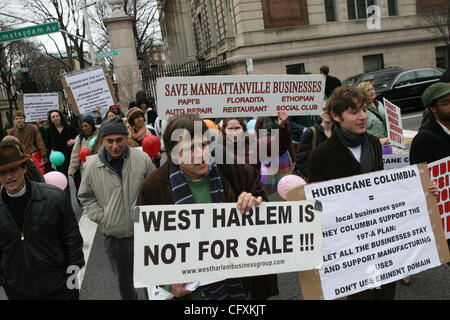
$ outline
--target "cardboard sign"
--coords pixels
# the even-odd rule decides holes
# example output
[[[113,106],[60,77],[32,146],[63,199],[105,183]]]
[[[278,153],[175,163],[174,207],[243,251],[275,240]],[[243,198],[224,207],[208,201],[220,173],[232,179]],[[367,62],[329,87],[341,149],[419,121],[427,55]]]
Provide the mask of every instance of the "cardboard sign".
[[[449,171],[450,167],[450,157],[448,157],[428,164],[429,172],[431,180],[436,180],[439,190],[439,194],[437,198],[437,204],[443,227],[446,239],[450,239],[450,175]]]
[[[172,77],[157,78],[157,96],[159,116],[163,119],[167,119],[173,115],[183,113],[191,114],[195,113],[206,118],[241,117],[257,117],[276,116],[278,111],[286,111],[288,115],[320,115],[323,102],[325,83],[324,77],[319,75],[238,75],[235,76]]]
[[[384,169],[388,169],[399,168],[407,166],[410,164],[409,156],[409,152],[405,154],[383,154],[383,165]]]
[[[136,288],[167,284],[211,281],[221,279],[279,273],[320,268],[322,264],[322,243],[321,210],[320,201],[300,201],[298,202],[264,202],[243,216],[236,208],[236,203],[140,206],[135,208],[134,241],[134,284]]]
[[[105,115],[109,107],[114,104],[112,96],[113,89],[111,84],[105,76],[105,72],[102,66],[96,66],[91,68],[87,68],[64,75],[62,81],[65,92],[76,114],[85,114],[95,112],[96,107],[100,105],[102,117]]]
[[[401,114],[401,109],[384,98],[383,97],[384,104],[386,111],[386,122],[388,135],[390,142],[392,145],[400,148],[405,149],[405,143],[403,135],[403,130]]]
[[[39,117],[43,121],[47,120],[48,115],[48,111],[53,110],[58,110],[62,111],[62,107],[60,103],[61,98],[59,93],[35,93],[31,94],[25,94],[19,98],[19,109],[25,113],[27,123],[28,122],[37,122]]]
[[[305,199],[316,199],[321,201],[323,206],[323,243],[324,265],[319,271],[300,272],[301,289],[305,299],[336,299],[392,282],[450,261],[450,256],[440,222],[435,199],[428,191],[429,178],[425,164],[377,172],[313,184],[287,191],[287,199],[291,201]]]

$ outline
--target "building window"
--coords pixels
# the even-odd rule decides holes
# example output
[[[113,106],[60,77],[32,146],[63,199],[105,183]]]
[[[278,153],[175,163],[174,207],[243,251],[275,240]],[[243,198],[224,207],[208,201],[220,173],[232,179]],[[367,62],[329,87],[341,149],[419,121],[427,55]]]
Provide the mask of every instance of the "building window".
[[[377,5],[376,0],[347,0],[348,18],[350,20],[362,19],[366,19],[367,17],[367,7],[371,6],[372,5]]]
[[[378,54],[374,55],[371,55],[363,56],[363,64],[364,72],[367,72],[379,70],[384,68],[384,65],[383,54]]]
[[[225,38],[227,32],[225,19],[226,15],[224,7],[224,4],[222,0],[214,0],[213,3],[213,9],[214,7],[213,15],[215,16],[217,32],[218,32],[218,39],[219,41]]]
[[[336,0],[325,0],[324,3],[325,7],[326,21],[329,22],[333,21],[337,21],[336,16]]]
[[[286,65],[286,74],[305,74],[305,67],[304,63],[299,63],[301,64]]]
[[[389,16],[396,16],[398,15],[398,11],[397,0],[388,0],[388,8]]]
[[[197,45],[197,50],[199,55],[203,55],[211,46],[210,20],[208,19],[207,10],[204,2],[196,1],[195,3],[191,3],[191,9],[193,20],[194,32]]]
[[[446,70],[449,68],[448,49],[448,47],[447,46],[444,46],[440,47],[436,47],[436,66],[440,68],[442,68]]]

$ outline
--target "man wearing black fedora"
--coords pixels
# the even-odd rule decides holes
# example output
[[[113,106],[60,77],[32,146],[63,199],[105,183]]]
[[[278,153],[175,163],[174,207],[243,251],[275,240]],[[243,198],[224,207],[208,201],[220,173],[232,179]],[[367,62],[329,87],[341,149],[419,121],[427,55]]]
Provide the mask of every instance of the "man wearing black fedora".
[[[27,300],[31,299],[48,300],[75,300],[79,298],[79,290],[73,278],[73,272],[80,269],[84,265],[83,244],[77,221],[71,206],[66,200],[64,192],[56,187],[47,184],[34,182],[24,177],[27,170],[26,163],[30,157],[25,155],[13,144],[3,141],[0,145],[0,182],[1,186],[0,209],[0,280],[6,294],[10,300]]]

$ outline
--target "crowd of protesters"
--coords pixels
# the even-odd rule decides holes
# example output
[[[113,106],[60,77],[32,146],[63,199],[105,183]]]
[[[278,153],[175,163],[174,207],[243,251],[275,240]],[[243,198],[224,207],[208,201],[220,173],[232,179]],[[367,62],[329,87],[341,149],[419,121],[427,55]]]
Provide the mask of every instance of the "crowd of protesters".
[[[196,115],[176,115],[165,121],[158,118],[154,101],[141,91],[136,94],[136,101],[131,103],[126,114],[116,105],[111,106],[103,117],[97,108],[97,117],[86,115],[80,117],[81,131],[75,125],[67,122],[65,114],[58,110],[49,111],[47,120],[34,125],[27,123],[25,114],[19,111],[13,114],[14,127],[1,135],[7,135],[0,144],[0,182],[3,186],[0,202],[0,280],[9,299],[79,299],[79,294],[66,289],[66,268],[72,265],[83,267],[82,240],[74,214],[66,195],[55,187],[42,184],[46,173],[55,169],[75,181],[78,199],[85,213],[105,236],[105,250],[118,283],[122,299],[133,300],[138,298],[133,283],[133,210],[136,205],[156,205],[234,202],[242,214],[264,201],[274,192],[280,178],[293,172],[309,183],[341,178],[383,169],[382,146],[388,143],[384,105],[376,100],[374,86],[369,82],[361,83],[357,88],[341,86],[340,80],[327,74],[330,68],[322,67],[320,71],[326,76],[326,96],[321,115],[317,117],[288,117],[284,111],[273,117],[212,119],[208,122]],[[411,163],[430,162],[450,156],[450,84],[442,82],[428,87],[421,100],[429,111],[429,119],[413,140],[411,148]],[[189,290],[182,284],[173,284],[167,288],[175,298],[215,300],[224,299],[266,299],[279,293],[277,274],[263,276],[228,279]],[[395,299],[395,282],[353,295],[348,299]],[[155,154],[145,150],[145,137],[156,135],[162,144]],[[64,162],[54,166],[49,159],[56,150],[64,154]],[[267,146],[268,153],[264,157],[251,146]],[[173,132],[184,129],[186,133],[174,142]],[[80,156],[82,149],[88,147],[90,156],[84,159]],[[430,183],[431,194],[437,194],[436,184]],[[30,212],[42,214],[37,218],[29,218]],[[194,130],[200,121],[201,132]],[[23,240],[26,246],[20,246],[19,240]],[[272,168],[275,155],[277,166]],[[246,128],[253,121],[252,129]],[[36,276],[31,280],[30,271]]]

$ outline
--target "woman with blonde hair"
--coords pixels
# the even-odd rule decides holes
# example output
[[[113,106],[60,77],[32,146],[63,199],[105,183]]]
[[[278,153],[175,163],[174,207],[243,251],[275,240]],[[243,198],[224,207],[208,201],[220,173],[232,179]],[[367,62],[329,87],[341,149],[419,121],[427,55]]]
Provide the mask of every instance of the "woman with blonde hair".
[[[381,145],[389,145],[389,140],[387,131],[386,118],[386,111],[384,105],[380,101],[376,100],[376,92],[374,87],[371,81],[365,81],[358,84],[357,88],[363,89],[367,96],[368,100],[367,112],[368,116],[366,128],[366,132],[378,138],[379,138]]]

